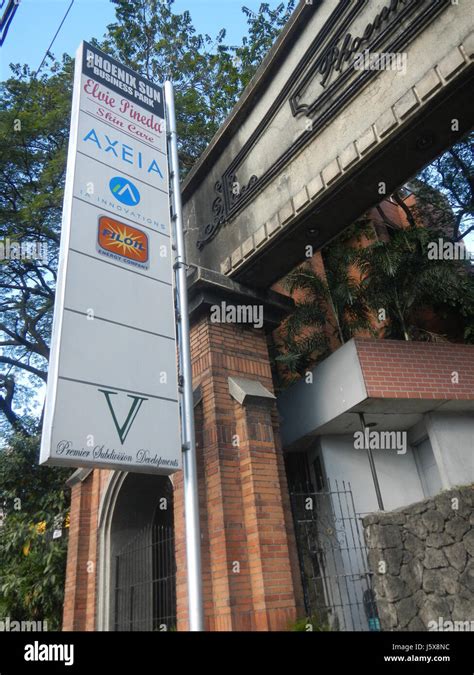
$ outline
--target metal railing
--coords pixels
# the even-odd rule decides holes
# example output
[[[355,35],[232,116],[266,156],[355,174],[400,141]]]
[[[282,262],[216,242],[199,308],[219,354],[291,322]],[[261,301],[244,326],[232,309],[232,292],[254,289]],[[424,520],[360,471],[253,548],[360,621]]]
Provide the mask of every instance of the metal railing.
[[[360,514],[356,512],[350,483],[334,481],[334,488],[328,483],[327,490],[316,492],[294,492],[290,493],[298,549],[305,604],[308,617],[312,617],[320,630],[363,631],[380,630],[372,586],[372,574],[369,569]]]
[[[153,524],[144,528],[119,554],[115,556],[114,584],[114,631],[165,631],[174,630],[176,626],[176,574],[173,527]]]

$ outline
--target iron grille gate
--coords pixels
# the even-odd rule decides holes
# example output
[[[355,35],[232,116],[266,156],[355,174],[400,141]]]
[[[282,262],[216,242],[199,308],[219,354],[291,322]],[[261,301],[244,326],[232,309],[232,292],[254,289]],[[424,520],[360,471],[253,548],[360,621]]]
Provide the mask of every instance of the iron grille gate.
[[[153,524],[144,528],[115,558],[114,619],[114,631],[149,631],[172,630],[176,627],[176,602],[175,581],[176,575],[173,527]]]
[[[323,630],[353,631],[358,630],[380,630],[372,587],[372,575],[368,567],[360,514],[356,513],[350,484],[342,481],[342,487],[335,481],[333,490],[329,483],[327,491],[313,492],[291,492],[291,498],[306,610],[308,615]]]

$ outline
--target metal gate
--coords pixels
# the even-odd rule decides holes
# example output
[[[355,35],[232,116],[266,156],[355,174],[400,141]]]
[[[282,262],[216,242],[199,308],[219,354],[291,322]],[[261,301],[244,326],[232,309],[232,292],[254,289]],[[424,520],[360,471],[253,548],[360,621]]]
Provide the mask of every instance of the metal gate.
[[[372,575],[369,570],[360,514],[356,513],[350,484],[334,482],[334,488],[328,483],[328,490],[318,492],[291,492],[291,499],[300,564],[306,611],[316,629],[323,630],[357,631],[380,630],[372,586]]]
[[[175,584],[176,574],[173,527],[154,524],[144,528],[115,558],[114,617],[114,631],[156,631],[173,630],[176,625],[176,597]]]

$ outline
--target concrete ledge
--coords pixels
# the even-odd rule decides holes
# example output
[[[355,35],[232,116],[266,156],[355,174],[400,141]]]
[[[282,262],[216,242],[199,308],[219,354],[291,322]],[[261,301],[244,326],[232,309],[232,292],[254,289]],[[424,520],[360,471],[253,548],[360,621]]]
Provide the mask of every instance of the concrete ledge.
[[[271,402],[277,398],[257,380],[252,380],[243,378],[229,377],[228,380],[230,394],[236,401],[242,405],[245,405],[252,401],[257,402]]]
[[[201,402],[203,398],[202,388],[199,384],[193,391],[193,405],[195,409]]]
[[[306,442],[304,437],[332,434],[351,434],[360,427],[357,413],[365,412],[366,420],[376,424],[378,430],[408,430],[421,420],[424,415],[435,411],[437,415],[473,414],[474,408],[474,346],[454,343],[429,343],[370,338],[353,338],[313,368],[311,381],[303,377],[278,395],[278,407],[281,417],[281,436],[286,450],[299,450]],[[466,446],[465,437],[471,432],[464,432],[459,445]],[[451,423],[451,427],[461,429],[461,421]],[[458,381],[453,379],[453,373],[463,374]]]
[[[242,305],[263,305],[264,327],[272,331],[294,309],[294,303],[292,299],[273,291],[261,291],[249,288],[217,272],[200,267],[195,267],[188,274],[189,313],[191,322],[195,322],[214,305],[219,304],[224,301],[229,304]]]
[[[91,473],[92,473],[93,469],[91,468],[80,468],[75,471],[66,481],[66,485],[71,488],[80,482],[84,482]]]

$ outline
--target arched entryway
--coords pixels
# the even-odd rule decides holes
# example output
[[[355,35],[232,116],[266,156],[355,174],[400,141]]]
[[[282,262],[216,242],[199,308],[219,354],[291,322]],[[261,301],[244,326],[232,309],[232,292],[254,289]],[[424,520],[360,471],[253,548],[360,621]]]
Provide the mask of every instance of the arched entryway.
[[[173,487],[169,477],[149,475],[114,473],[111,478],[102,502],[100,515],[99,568],[99,605],[98,609],[99,629],[113,631],[149,631],[170,630],[176,626],[175,563],[173,525]]]

